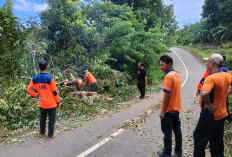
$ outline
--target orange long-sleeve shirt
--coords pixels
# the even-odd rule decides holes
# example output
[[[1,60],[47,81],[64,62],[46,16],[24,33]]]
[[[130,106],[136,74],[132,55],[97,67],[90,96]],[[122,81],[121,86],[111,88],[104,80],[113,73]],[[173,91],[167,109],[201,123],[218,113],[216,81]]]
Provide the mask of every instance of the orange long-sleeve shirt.
[[[55,82],[54,78],[46,73],[40,73],[32,78],[30,83],[27,89],[27,91],[31,96],[36,97],[41,97],[41,99],[39,103],[41,108],[47,109],[57,107],[57,104],[59,104],[59,96]],[[34,86],[38,93],[34,92],[33,90]]]
[[[90,72],[87,72],[86,75],[86,82],[90,83],[91,84],[97,82],[97,81],[94,77]]]

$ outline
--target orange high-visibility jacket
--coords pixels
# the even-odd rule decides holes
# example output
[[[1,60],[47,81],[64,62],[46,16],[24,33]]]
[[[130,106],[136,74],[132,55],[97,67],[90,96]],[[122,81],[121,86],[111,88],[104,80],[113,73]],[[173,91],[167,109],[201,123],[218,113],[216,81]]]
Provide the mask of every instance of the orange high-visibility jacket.
[[[27,91],[31,96],[36,97],[41,97],[41,99],[39,103],[40,107],[46,109],[57,107],[57,106],[59,103],[59,97],[57,89],[54,78],[46,73],[40,73],[32,78],[30,83],[27,89]],[[33,90],[34,86],[38,93],[34,92]]]

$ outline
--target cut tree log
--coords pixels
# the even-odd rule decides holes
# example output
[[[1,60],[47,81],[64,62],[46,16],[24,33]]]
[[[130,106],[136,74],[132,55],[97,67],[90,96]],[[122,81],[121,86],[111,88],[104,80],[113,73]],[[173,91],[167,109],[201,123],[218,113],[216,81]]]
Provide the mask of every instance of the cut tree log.
[[[61,82],[55,84],[58,85],[59,85],[63,87],[74,85],[78,85],[78,79],[76,79],[69,81],[67,79]],[[31,80],[32,78],[24,76],[19,77],[22,79],[26,79]]]
[[[79,91],[77,92],[70,92],[65,94],[70,95],[74,95],[81,96],[85,95],[86,96],[90,96],[95,98],[97,95],[102,99],[108,101],[112,101],[113,99],[114,98],[110,98],[106,96],[99,94],[96,93],[98,92],[89,92],[83,91]]]
[[[82,91],[78,91],[76,92],[70,92],[66,94],[69,95],[75,95],[82,96],[80,95],[92,96],[96,96],[97,94],[97,92],[90,92]]]
[[[70,81],[66,80],[59,83],[56,83],[56,85],[59,85],[63,87],[68,86],[74,85],[78,85],[78,79],[75,79]]]
[[[77,91],[73,92],[65,93],[68,95],[72,95],[83,96],[81,95],[96,97],[98,94],[100,98],[107,101],[112,101],[113,99],[114,98],[110,98],[106,96],[99,94],[96,93],[98,92],[91,92],[87,91],[89,92],[83,91]],[[75,79],[70,81],[66,80],[65,80],[59,83],[56,83],[56,85],[61,85],[59,86],[65,87],[73,85],[77,85],[75,86],[81,85],[78,82],[79,79]],[[23,77],[23,76],[20,78],[25,79],[32,79],[28,77]],[[72,88],[73,90],[73,87],[69,87],[67,88]]]
[[[110,98],[106,96],[102,95],[100,95],[100,98],[105,100],[108,101],[112,101],[113,99],[114,98]]]

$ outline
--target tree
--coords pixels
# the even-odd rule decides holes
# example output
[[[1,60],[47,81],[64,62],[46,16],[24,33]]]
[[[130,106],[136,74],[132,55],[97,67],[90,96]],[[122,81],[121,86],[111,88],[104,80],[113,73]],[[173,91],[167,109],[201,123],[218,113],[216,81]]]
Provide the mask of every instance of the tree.
[[[42,27],[46,30],[47,37],[49,41],[49,50],[48,48],[49,53],[55,53],[61,51],[59,50],[63,50],[65,51],[69,49],[76,37],[72,34],[74,34],[74,29],[75,29],[83,25],[84,18],[81,13],[81,4],[79,0],[78,1],[70,0],[44,0],[49,4],[49,8],[42,12],[40,15],[42,23]]]
[[[179,30],[180,36],[180,37],[178,41],[183,44],[187,44],[194,43],[192,44],[201,43],[212,43],[216,42],[218,43],[232,40],[232,15],[231,17],[232,11],[232,0],[205,0],[205,2],[203,6],[202,20],[201,21],[194,24],[188,25],[184,27],[185,28],[180,31]]]
[[[211,27],[212,28],[218,25],[217,13],[219,10],[220,5],[222,1],[220,0],[205,0],[203,7],[202,18],[208,19],[207,20]]]
[[[139,24],[134,13],[130,7],[126,5],[121,5],[123,6],[117,5],[113,4],[115,3],[107,2],[103,2],[105,3],[99,2],[92,2],[92,3],[87,5],[84,9],[84,13],[86,16],[87,20],[87,24],[90,26],[95,26],[98,33],[102,33],[105,27],[109,27],[113,25],[116,22],[121,20],[126,21],[131,21],[134,27],[135,26],[139,25]]]
[[[154,82],[158,76],[154,76],[156,75],[158,70],[156,65],[160,54],[163,50],[164,51],[168,49],[162,41],[164,35],[161,31],[160,23],[156,28],[148,30],[150,32],[141,31],[137,31],[132,27],[132,23],[128,21],[123,21],[115,23],[111,28],[106,28],[105,32],[106,34],[106,38],[109,42],[109,47],[108,47],[110,55],[107,62],[112,68],[120,71],[129,73],[134,78],[136,74],[135,71],[138,62],[142,61],[146,63],[146,68],[149,74],[149,82],[154,83]]]
[[[226,1],[224,0],[224,1],[220,6],[218,14],[218,18],[221,24],[228,24],[232,22],[232,15],[231,17],[232,13],[232,0],[226,0]]]
[[[42,29],[45,30],[44,33],[48,41],[48,46],[47,53],[53,60],[55,65],[63,70],[68,69],[75,69],[75,66],[80,64],[79,61],[81,55],[86,52],[85,48],[81,45],[76,42],[78,36],[78,32],[83,26],[85,20],[85,16],[81,13],[82,11],[81,0],[45,0],[49,5],[48,9],[40,13]]]
[[[163,33],[167,34],[165,41],[166,41],[168,45],[168,42],[175,42],[176,38],[177,37],[172,38],[171,36],[175,36],[175,32],[178,27],[177,28],[177,23],[175,19],[173,8],[173,5],[166,6],[163,2],[162,0],[111,0],[112,3],[123,5],[121,4],[126,4],[133,8],[134,14],[136,15],[136,19],[140,22],[139,23],[144,25],[144,27],[141,26],[137,28],[141,28],[139,29],[140,31],[142,27],[144,29],[147,31],[151,28],[153,28],[157,26],[155,25],[161,24],[161,28],[165,28],[161,31],[166,31]]]
[[[9,0],[7,0],[5,5],[0,9],[0,66],[0,84],[4,82],[10,78],[12,79],[16,77],[20,72],[20,66],[21,66],[19,61],[24,51],[24,47],[23,43],[25,36],[24,31],[24,27],[18,22],[18,18],[14,16],[13,12],[12,11],[12,2]]]
[[[23,67],[22,66],[23,70],[25,76],[29,76],[29,77],[39,74],[38,63],[40,60],[46,59],[48,45],[48,41],[46,39],[43,35],[43,30],[41,27],[40,23],[31,17],[30,17],[28,21],[26,23],[26,29],[27,35],[24,41],[24,44],[26,52],[24,53],[20,62],[20,63]]]

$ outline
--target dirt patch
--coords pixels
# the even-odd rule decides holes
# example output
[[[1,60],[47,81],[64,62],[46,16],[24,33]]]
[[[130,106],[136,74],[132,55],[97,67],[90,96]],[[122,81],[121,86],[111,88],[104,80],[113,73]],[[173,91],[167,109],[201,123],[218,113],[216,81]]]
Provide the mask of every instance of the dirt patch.
[[[24,141],[23,138],[28,136],[37,134],[39,133],[34,130],[30,128],[23,128],[21,129],[20,129],[13,131],[5,129],[1,130],[0,131],[0,143],[9,144],[16,142],[22,142]]]

